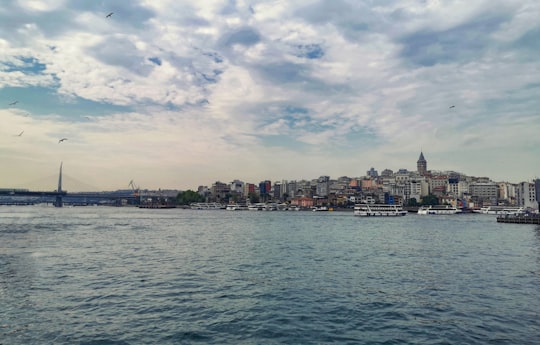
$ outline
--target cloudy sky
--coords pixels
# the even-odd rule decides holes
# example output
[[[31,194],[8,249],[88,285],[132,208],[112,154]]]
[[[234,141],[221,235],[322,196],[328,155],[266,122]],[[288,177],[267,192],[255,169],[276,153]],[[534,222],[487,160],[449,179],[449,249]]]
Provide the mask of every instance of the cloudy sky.
[[[422,150],[431,170],[452,170],[475,176],[487,176],[497,181],[526,182],[540,176],[540,4],[537,0],[298,0],[221,0],[186,1],[180,0],[3,0],[0,15],[0,187],[54,189],[61,161],[68,190],[124,190],[132,179],[141,188],[192,189],[215,182],[310,179],[323,175],[359,177],[371,169],[413,169]]]

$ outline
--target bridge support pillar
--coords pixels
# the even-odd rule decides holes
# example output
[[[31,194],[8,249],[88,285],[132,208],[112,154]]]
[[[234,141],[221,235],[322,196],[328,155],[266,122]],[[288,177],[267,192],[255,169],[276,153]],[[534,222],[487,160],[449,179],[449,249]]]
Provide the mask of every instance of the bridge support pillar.
[[[55,205],[53,206],[58,207],[63,207],[63,202],[62,197],[61,195],[57,195],[56,198]]]

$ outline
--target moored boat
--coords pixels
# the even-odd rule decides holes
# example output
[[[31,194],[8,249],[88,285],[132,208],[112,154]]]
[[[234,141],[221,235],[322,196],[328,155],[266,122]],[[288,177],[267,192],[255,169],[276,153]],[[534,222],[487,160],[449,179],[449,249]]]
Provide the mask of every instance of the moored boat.
[[[248,210],[248,206],[244,204],[230,204],[226,206],[226,210],[231,211],[237,211]]]
[[[224,209],[225,207],[221,204],[216,202],[212,203],[206,203],[201,202],[197,203],[194,203],[190,204],[190,208],[196,210],[215,210]]]
[[[479,213],[485,214],[500,215],[516,215],[525,213],[525,209],[522,207],[497,206],[484,206],[486,207],[482,207],[476,212]]]
[[[429,205],[427,206],[423,206],[418,209],[418,214],[423,215],[445,215],[462,213],[462,210],[455,207],[456,206],[448,205]]]
[[[406,212],[401,205],[383,204],[375,204],[364,203],[360,204],[355,204],[353,214],[356,216],[370,217],[371,216],[380,216],[384,217],[393,216],[404,216],[408,213]]]
[[[263,203],[255,203],[253,204],[249,204],[248,206],[248,210],[253,211],[261,211],[265,210],[266,205]]]

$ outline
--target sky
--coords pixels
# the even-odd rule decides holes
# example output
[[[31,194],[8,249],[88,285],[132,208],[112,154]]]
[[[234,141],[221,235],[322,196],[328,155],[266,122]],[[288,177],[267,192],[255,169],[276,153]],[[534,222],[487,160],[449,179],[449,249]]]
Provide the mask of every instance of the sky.
[[[537,0],[508,1],[504,0],[297,0],[221,0],[188,1],[178,0],[3,0],[0,11],[0,188],[56,189],[60,163],[65,177],[64,188],[69,191],[126,189],[131,181],[145,189],[195,189],[200,185],[237,180],[248,182],[312,179],[322,176],[364,176],[368,169],[414,170],[421,151],[431,170],[448,170],[515,183],[536,179],[540,174],[540,5]]]

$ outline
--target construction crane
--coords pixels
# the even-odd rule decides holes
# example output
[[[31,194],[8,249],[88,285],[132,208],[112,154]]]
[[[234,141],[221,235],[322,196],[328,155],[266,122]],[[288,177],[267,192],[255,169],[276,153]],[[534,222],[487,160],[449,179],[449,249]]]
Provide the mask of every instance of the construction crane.
[[[140,195],[140,191],[139,187],[135,185],[133,180],[131,180],[128,185],[128,186],[132,188],[133,194],[134,196],[138,196]]]

